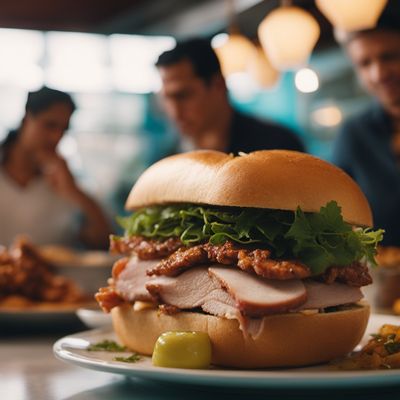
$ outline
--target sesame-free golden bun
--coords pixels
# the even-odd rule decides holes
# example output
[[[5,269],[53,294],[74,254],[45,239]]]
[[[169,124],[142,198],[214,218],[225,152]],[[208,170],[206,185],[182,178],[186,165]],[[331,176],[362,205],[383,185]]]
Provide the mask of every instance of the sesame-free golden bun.
[[[131,304],[126,303],[112,309],[112,316],[114,329],[120,341],[131,350],[146,355],[151,355],[157,338],[163,333],[169,331],[200,331],[208,334],[212,344],[212,364],[221,366],[250,369],[251,368],[288,367],[311,365],[327,362],[342,357],[351,352],[361,339],[366,329],[370,310],[368,305],[360,303],[343,311],[309,314],[295,313],[266,316],[262,330],[254,339],[249,336],[245,336],[239,328],[239,321],[193,312],[181,312],[171,315],[164,314],[155,309],[134,310]]]
[[[342,214],[345,221],[351,224],[361,226],[372,226],[372,214],[367,200],[357,184],[345,172],[329,163],[311,155],[294,151],[276,150],[257,151],[235,157],[218,151],[200,150],[167,157],[154,164],[143,173],[130,192],[126,204],[128,211],[152,205],[182,203],[207,204],[205,205],[263,208],[294,211],[299,207],[306,212],[317,212],[330,201],[335,200],[342,209]]]

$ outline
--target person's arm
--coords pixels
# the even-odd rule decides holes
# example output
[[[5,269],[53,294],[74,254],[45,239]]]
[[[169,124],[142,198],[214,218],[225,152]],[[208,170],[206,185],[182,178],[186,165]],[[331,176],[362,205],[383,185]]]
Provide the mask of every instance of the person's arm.
[[[111,225],[98,204],[78,187],[65,161],[56,154],[47,154],[41,156],[42,171],[43,175],[55,192],[76,206],[83,213],[83,223],[80,232],[80,238],[86,246],[96,248],[108,248],[108,238],[111,231]]]
[[[84,222],[81,228],[80,233],[81,240],[90,247],[105,249],[109,247],[109,236],[111,232],[111,226],[98,204],[91,198],[81,191],[76,200],[76,204],[80,207],[84,215]]]

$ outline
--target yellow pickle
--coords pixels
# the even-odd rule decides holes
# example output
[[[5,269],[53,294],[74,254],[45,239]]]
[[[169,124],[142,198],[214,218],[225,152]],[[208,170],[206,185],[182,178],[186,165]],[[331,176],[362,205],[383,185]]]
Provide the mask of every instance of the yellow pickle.
[[[211,343],[208,334],[201,332],[182,332],[170,331],[160,335],[155,345],[152,358],[152,362],[154,366],[164,367],[200,369],[208,368],[211,362],[211,353],[212,355]]]

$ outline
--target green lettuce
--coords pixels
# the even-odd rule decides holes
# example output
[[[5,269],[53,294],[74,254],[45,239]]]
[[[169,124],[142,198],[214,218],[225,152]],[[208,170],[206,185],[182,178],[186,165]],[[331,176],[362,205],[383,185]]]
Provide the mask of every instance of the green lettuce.
[[[206,242],[218,245],[230,240],[245,245],[254,245],[271,250],[274,257],[281,258],[295,258],[308,265],[314,274],[321,274],[331,265],[344,266],[364,258],[374,265],[377,244],[383,239],[383,230],[377,230],[354,228],[343,220],[341,209],[335,201],[331,201],[317,213],[305,213],[299,207],[296,212],[266,209],[226,207],[209,207],[190,204],[147,207],[137,211],[129,217],[119,218],[119,222],[124,229],[126,236],[138,235],[157,240],[161,240],[171,237],[178,237],[184,245],[190,246]]]

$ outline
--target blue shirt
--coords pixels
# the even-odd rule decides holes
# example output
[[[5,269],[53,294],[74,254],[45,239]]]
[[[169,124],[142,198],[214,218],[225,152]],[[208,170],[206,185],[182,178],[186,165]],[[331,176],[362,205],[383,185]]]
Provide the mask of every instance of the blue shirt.
[[[377,104],[374,104],[361,114],[354,117],[344,124],[335,144],[332,162],[345,170],[359,185],[369,201],[373,214],[375,227],[385,229],[383,245],[400,246],[400,167],[391,146],[391,141],[393,133],[393,128],[390,117],[386,114],[382,107]]]

